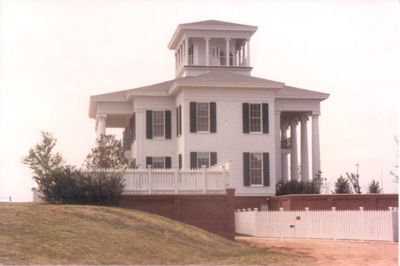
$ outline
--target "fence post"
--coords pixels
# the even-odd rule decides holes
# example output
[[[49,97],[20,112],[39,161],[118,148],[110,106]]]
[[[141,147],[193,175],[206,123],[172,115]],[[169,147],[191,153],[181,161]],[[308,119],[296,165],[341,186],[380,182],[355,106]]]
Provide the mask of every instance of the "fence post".
[[[333,229],[332,234],[333,240],[336,240],[336,238],[337,224],[335,220],[336,214],[336,207],[332,207],[331,217],[332,219],[332,227]]]
[[[179,185],[178,180],[178,166],[176,165],[174,165],[174,180],[175,194],[178,194]]]
[[[280,237],[282,240],[283,236],[283,217],[284,219],[283,214],[283,209],[285,208],[281,207],[279,208],[280,210]]]
[[[360,218],[361,224],[359,224],[359,228],[361,228],[361,241],[364,241],[365,235],[364,237],[365,233],[365,229],[366,225],[365,220],[364,209],[363,207],[359,207],[360,211]]]
[[[308,230],[309,232],[309,207],[305,207],[305,214],[306,230],[306,239],[309,239]]]
[[[224,165],[222,165],[222,171],[223,169],[222,174],[222,176],[223,184],[221,185],[225,186],[225,189],[228,188],[226,177],[226,168],[225,170],[226,166]]]
[[[151,170],[152,165],[147,165],[148,171],[148,193],[151,194],[152,187],[152,183]]]
[[[202,165],[202,171],[203,187],[203,193],[206,194],[207,188],[207,181],[206,170],[206,166],[204,165]]]
[[[390,234],[391,242],[394,242],[394,237],[393,222],[393,207],[389,207],[389,218]]]
[[[257,237],[258,237],[258,208],[254,208],[254,217],[253,215],[254,219],[254,236]]]

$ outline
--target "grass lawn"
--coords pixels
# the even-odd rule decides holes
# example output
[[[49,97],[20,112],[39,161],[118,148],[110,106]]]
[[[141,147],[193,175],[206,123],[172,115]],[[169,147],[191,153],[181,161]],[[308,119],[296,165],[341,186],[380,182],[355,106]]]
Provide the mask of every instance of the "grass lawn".
[[[73,264],[77,265],[86,264],[122,264],[126,265],[139,264],[238,264],[247,265],[252,264],[275,265],[314,264],[312,260],[293,255],[287,255],[251,247],[236,243],[194,227],[162,217],[142,212],[118,208],[74,205],[55,205],[39,203],[0,203],[0,264],[23,264],[50,265]]]

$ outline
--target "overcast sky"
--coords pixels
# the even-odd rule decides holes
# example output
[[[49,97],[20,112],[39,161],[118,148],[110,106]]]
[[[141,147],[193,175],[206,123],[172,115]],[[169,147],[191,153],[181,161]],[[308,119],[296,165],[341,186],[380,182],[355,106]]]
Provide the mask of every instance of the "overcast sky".
[[[174,1],[137,1],[99,0],[95,1],[1,0],[0,69],[0,196],[12,196],[14,201],[32,201],[31,188],[35,185],[29,168],[19,162],[41,138],[40,134],[42,130],[51,132],[58,141],[56,148],[70,164],[80,166],[95,143],[95,121],[88,118],[89,97],[93,95],[129,89],[174,79],[174,53],[166,47],[178,24],[212,19],[260,27],[251,40],[252,76],[283,82],[289,86],[329,93],[331,98],[321,103],[320,129],[322,173],[332,184],[341,175],[356,172],[356,164],[360,164],[359,171],[363,192],[372,179],[383,181],[384,193],[397,192],[397,187],[388,171],[394,171],[397,161],[394,137],[398,135],[399,121],[399,1]]]

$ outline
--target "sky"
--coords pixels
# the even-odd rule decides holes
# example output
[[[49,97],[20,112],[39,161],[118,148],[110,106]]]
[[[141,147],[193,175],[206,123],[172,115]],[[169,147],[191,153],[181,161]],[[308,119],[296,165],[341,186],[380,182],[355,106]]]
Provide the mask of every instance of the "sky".
[[[320,133],[322,174],[331,186],[339,176],[357,172],[356,164],[360,165],[358,169],[362,191],[366,191],[373,178],[383,184],[384,193],[398,192],[398,187],[389,173],[398,164],[397,147],[394,139],[399,129],[399,37],[399,1],[374,1],[258,1],[254,0],[238,1],[186,1],[58,0],[1,0],[0,6],[0,196],[10,196],[16,202],[33,201],[31,188],[35,186],[30,169],[21,163],[21,158],[28,154],[28,150],[41,140],[41,131],[50,131],[57,140],[56,151],[61,153],[68,164],[81,166],[95,144],[95,121],[88,117],[89,98],[93,95],[130,89],[174,79],[174,52],[166,48],[178,24],[212,19],[248,25],[259,26],[251,41],[252,76],[283,82],[287,85],[331,94],[328,100],[321,102]],[[121,130],[107,130],[120,136]]]

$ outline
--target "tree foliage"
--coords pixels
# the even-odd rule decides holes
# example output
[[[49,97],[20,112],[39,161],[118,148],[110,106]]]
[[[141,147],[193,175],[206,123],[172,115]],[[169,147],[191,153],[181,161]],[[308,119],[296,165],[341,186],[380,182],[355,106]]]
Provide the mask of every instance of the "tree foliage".
[[[361,188],[359,184],[359,175],[352,173],[351,174],[347,173],[346,172],[347,178],[352,186],[353,187],[353,191],[358,194],[361,194]]]
[[[304,181],[292,180],[285,182],[281,180],[277,183],[276,188],[276,196],[286,195],[293,194],[320,194],[322,189],[323,180],[324,180],[321,175],[323,173],[319,171],[319,172],[312,180]]]
[[[333,193],[336,194],[351,194],[352,192],[351,185],[348,179],[347,179],[342,176],[340,176],[335,183],[335,189]]]
[[[42,132],[42,140],[32,148],[29,149],[28,155],[22,158],[22,163],[27,165],[32,169],[34,174],[33,178],[38,185],[37,191],[42,199],[50,203],[75,204],[114,204],[124,189],[123,178],[124,170],[117,170],[110,172],[97,172],[99,171],[83,172],[77,170],[72,166],[64,166],[65,161],[59,153],[53,154],[52,151],[56,144],[57,140],[48,132]],[[102,165],[110,165],[114,166],[116,162],[115,154],[120,154],[116,152],[109,157],[112,162],[107,162],[105,154],[102,162],[101,160]],[[115,138],[109,137],[110,142],[115,144]],[[100,151],[102,146],[98,146]]]
[[[57,141],[50,132],[41,131],[42,140],[33,147],[29,149],[28,155],[22,158],[21,162],[26,165],[34,172],[33,179],[39,184],[44,177],[48,174],[54,171],[58,170],[63,169],[65,161],[59,152],[53,154],[53,149],[56,145]]]
[[[93,148],[91,153],[87,155],[86,161],[86,167],[93,170],[100,169],[118,169],[122,167],[126,167],[129,163],[127,159],[124,154],[124,149],[121,145],[119,141],[115,139],[115,135],[101,135],[101,139],[96,141],[97,143],[96,148]]]
[[[381,191],[380,184],[379,186],[379,181],[372,180],[372,181],[368,186],[368,193],[380,193]]]

